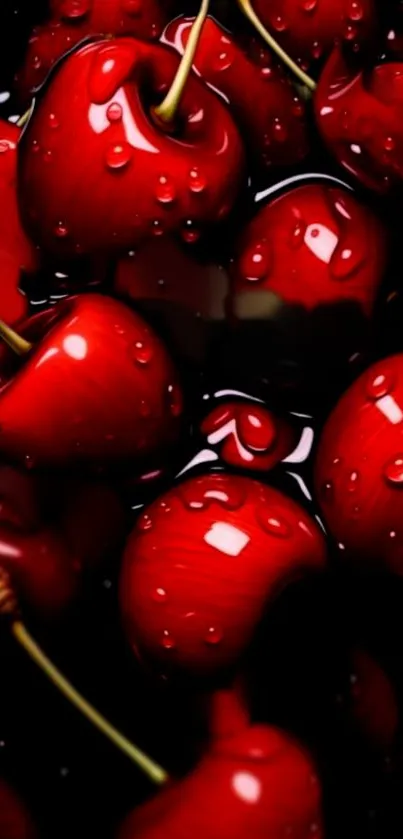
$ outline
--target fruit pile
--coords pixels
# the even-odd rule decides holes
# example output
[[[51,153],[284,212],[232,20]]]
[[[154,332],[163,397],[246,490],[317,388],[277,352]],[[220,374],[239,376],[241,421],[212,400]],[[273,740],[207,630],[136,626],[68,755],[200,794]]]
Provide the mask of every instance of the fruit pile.
[[[403,748],[400,713],[403,694],[403,377],[401,221],[403,206],[403,3],[374,0],[46,0],[31,5],[3,0],[0,16],[0,653],[2,678],[0,706],[0,839],[161,839],[358,839],[393,839],[402,833]]]

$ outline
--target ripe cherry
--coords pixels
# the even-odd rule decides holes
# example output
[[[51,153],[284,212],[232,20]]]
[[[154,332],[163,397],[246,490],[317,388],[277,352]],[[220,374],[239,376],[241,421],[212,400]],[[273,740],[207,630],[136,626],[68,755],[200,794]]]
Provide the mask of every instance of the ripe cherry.
[[[31,817],[22,801],[13,789],[7,784],[5,780],[0,779],[0,839],[36,839],[37,835],[36,831],[32,822]]]
[[[377,661],[363,648],[357,647],[352,651],[351,660],[350,691],[350,699],[352,714],[363,735],[374,747],[383,751],[388,751],[396,745],[396,739],[400,718],[398,702],[395,690],[387,674]]]
[[[365,569],[374,566],[386,569],[398,574],[403,574],[403,534],[401,527],[403,504],[400,489],[403,485],[402,425],[403,419],[403,355],[395,355],[374,364],[356,380],[341,398],[326,422],[319,444],[316,461],[315,478],[316,493],[326,522],[340,549],[340,557],[357,564]]]
[[[166,21],[166,8],[169,4],[162,0],[54,0],[51,5],[51,16],[48,21],[34,29],[30,38],[24,63],[16,77],[16,85],[22,101],[29,101],[44,81],[57,60],[70,51],[81,41],[90,37],[104,35],[128,35],[148,40],[158,38]]]
[[[61,301],[58,305],[31,318],[21,325],[21,333],[34,342],[22,341],[23,354],[16,367],[14,354],[7,353],[2,369],[3,388],[0,397],[1,449],[10,457],[31,468],[46,465],[83,465],[96,470],[103,467],[139,461],[177,438],[182,408],[182,396],[173,366],[162,343],[142,319],[122,304],[105,296],[87,294]],[[18,336],[14,334],[10,341],[19,352]]]
[[[120,589],[121,608],[129,642],[141,658],[153,660],[165,672],[171,668],[191,674],[211,674],[234,665],[247,646],[266,606],[286,583],[310,569],[323,569],[326,552],[322,533],[302,508],[276,490],[245,477],[236,477],[217,473],[191,479],[173,488],[156,501],[141,514],[127,544],[123,562]]]
[[[211,85],[229,104],[230,110],[241,129],[250,153],[252,166],[265,168],[295,164],[305,156],[308,148],[305,123],[305,110],[303,100],[298,97],[295,90],[278,66],[270,60],[259,66],[239,47],[230,34],[211,18],[206,19],[194,59],[193,66],[207,84]],[[174,47],[182,54],[188,41],[193,22],[192,18],[180,17],[170,23],[163,33],[162,40]]]
[[[224,402],[218,405],[206,416],[201,425],[201,432],[205,435],[210,446],[218,445],[221,459],[227,464],[239,468],[260,471],[266,471],[272,468],[291,452],[296,442],[296,432],[284,419],[273,414],[261,403],[251,402]]]
[[[27,313],[28,307],[27,300],[19,288],[22,272],[34,272],[37,266],[37,259],[35,250],[27,238],[22,227],[19,214],[16,189],[17,165],[17,146],[20,136],[20,129],[14,124],[0,120],[0,271],[1,283],[0,306],[0,318],[4,319],[11,324],[15,324]]]
[[[231,209],[243,178],[243,148],[239,134],[226,107],[193,73],[186,79],[182,69],[189,67],[189,52],[178,66],[178,56],[169,47],[124,38],[114,41],[102,41],[85,46],[69,56],[51,79],[23,134],[20,174],[20,202],[25,222],[34,239],[51,252],[69,257],[84,253],[132,248],[145,238],[172,231],[188,242],[195,241],[203,229],[225,217]],[[161,99],[175,77],[175,81],[163,103]],[[182,85],[178,94],[177,78]]]

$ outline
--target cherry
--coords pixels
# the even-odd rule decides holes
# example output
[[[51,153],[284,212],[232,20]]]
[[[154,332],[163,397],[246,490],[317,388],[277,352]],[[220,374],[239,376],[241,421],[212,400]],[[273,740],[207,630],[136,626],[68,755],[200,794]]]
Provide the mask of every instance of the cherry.
[[[169,47],[123,38],[115,41],[103,41],[85,46],[68,57],[52,78],[30,120],[23,135],[20,174],[20,200],[25,222],[33,237],[50,252],[71,256],[83,253],[131,248],[145,238],[173,231],[189,242],[195,241],[203,228],[225,217],[233,205],[243,175],[243,150],[240,137],[228,111],[215,95],[193,74],[187,78],[184,72],[192,62],[193,39],[178,68],[178,58]],[[175,80],[164,103],[158,103],[175,76]]]
[[[386,263],[385,232],[379,220],[348,191],[337,186],[319,183],[296,187],[274,199],[261,209],[243,232],[233,267],[232,309],[235,317],[242,317],[249,312],[251,317],[258,317],[260,308],[263,316],[276,317],[283,304],[298,305],[310,310],[322,305],[343,301],[354,301],[369,317]]]
[[[250,152],[252,165],[267,168],[273,166],[291,165],[303,159],[307,151],[307,139],[304,119],[305,111],[303,101],[297,95],[291,84],[275,64],[271,61],[259,66],[248,57],[235,42],[229,33],[212,18],[207,18],[196,52],[193,65],[204,81],[218,91],[229,105],[234,117],[241,129]],[[192,27],[193,18],[180,17],[171,22],[163,33],[162,40],[183,53]]]
[[[250,402],[224,402],[218,405],[206,416],[201,425],[201,431],[206,437],[209,445],[220,445],[220,457],[226,464],[244,469],[266,471],[272,468],[291,452],[296,442],[296,433],[287,422],[271,413],[262,403]]]
[[[35,839],[37,835],[30,816],[24,804],[16,793],[4,780],[0,778],[0,839]]]
[[[381,666],[365,649],[357,647],[352,651],[351,659],[352,663],[352,670],[350,678],[350,687],[352,710],[353,715],[364,736],[377,748],[381,750],[389,750],[396,744],[396,737],[399,725],[399,709],[396,694],[391,682]]]
[[[18,209],[16,189],[17,157],[17,146],[21,131],[16,125],[0,120],[0,192],[1,196],[0,209],[0,273],[1,279],[0,316],[12,325],[27,314],[28,304],[26,299],[19,289],[19,285],[22,272],[33,272],[38,265],[34,248],[28,240],[22,228]]]
[[[321,532],[310,518],[299,506],[276,490],[248,478],[219,474],[211,474],[189,480],[167,492],[141,514],[127,544],[123,562],[120,587],[121,608],[129,642],[141,658],[151,658],[166,671],[172,667],[193,674],[207,675],[234,665],[247,646],[267,604],[287,582],[309,569],[322,569],[325,563],[325,546]]]
[[[288,734],[268,725],[253,725],[240,719],[235,729],[215,738],[202,759],[187,777],[173,785],[131,814],[118,833],[119,839],[153,839],[162,836],[172,839],[179,839],[191,835],[198,839],[219,839],[244,839],[248,834],[255,839],[281,839],[289,834],[300,839],[309,839],[314,835],[319,839],[323,836],[320,787],[311,758]]]
[[[295,61],[306,69],[330,52],[335,42],[341,42],[352,47],[355,52],[371,39],[375,30],[376,13],[374,0],[253,0],[253,11],[265,27],[274,34],[280,44]],[[248,14],[250,4],[249,0],[238,0],[240,7]]]
[[[335,49],[322,72],[315,95],[315,111],[318,125],[323,137],[340,164],[361,181],[366,187],[381,192],[386,192],[401,184],[403,175],[403,92],[402,88],[403,64],[396,62],[375,66],[370,73],[352,71],[341,52]]]
[[[394,355],[374,364],[356,380],[341,398],[327,420],[318,447],[315,470],[316,493],[328,527],[339,545],[340,555],[366,569],[372,565],[403,574],[403,543],[401,527],[402,510],[403,462],[401,431],[403,419],[403,355]]]
[[[50,70],[59,59],[85,38],[102,35],[129,35],[148,40],[158,38],[166,21],[166,6],[170,5],[162,0],[55,0],[51,5],[51,16],[50,20],[34,29],[30,38],[24,63],[16,77],[16,83],[19,94],[23,101],[28,101],[43,83]]]
[[[34,340],[35,346],[23,340],[24,358],[19,361],[17,369],[3,365],[3,387],[0,398],[1,448],[7,455],[31,468],[46,464],[72,466],[79,464],[97,469],[117,463],[130,465],[134,459],[141,459],[177,438],[182,407],[182,396],[172,364],[162,343],[143,320],[122,304],[104,296],[87,294],[61,301],[58,305],[27,320],[21,327],[22,334]]]

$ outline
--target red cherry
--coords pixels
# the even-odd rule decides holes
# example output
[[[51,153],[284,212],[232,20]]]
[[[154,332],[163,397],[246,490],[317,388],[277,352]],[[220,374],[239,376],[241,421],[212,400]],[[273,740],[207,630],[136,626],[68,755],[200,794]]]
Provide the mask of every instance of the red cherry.
[[[350,678],[350,687],[353,715],[364,735],[375,747],[384,750],[389,750],[395,744],[399,721],[399,710],[395,691],[387,675],[377,661],[363,649],[357,648],[352,651],[352,670]]]
[[[296,433],[286,421],[274,415],[262,404],[251,402],[225,402],[215,407],[201,423],[201,432],[206,436],[208,445],[220,445],[220,457],[227,464],[245,469],[266,471],[272,468],[291,452],[296,442]]]
[[[357,379],[342,397],[326,422],[318,448],[315,472],[316,491],[326,521],[344,556],[366,568],[372,564],[389,569],[399,574],[403,574],[403,532],[401,528],[403,509],[403,497],[400,490],[403,485],[403,458],[402,435],[403,409],[403,355],[395,355],[376,363]]]
[[[379,192],[385,192],[401,184],[403,175],[403,63],[387,63],[374,67],[369,75],[362,71],[351,71],[341,52],[335,49],[322,72],[315,95],[315,109],[318,125],[325,141],[337,158],[338,162],[361,181],[366,186]]]
[[[29,814],[21,800],[10,786],[2,779],[0,779],[0,839],[34,839],[37,835]]]
[[[16,125],[0,120],[0,273],[1,283],[0,306],[0,318],[5,319],[9,324],[14,324],[27,313],[28,305],[26,298],[19,290],[19,285],[22,271],[33,272],[36,267],[36,257],[34,248],[28,240],[22,228],[18,210],[16,190],[17,156],[17,146],[20,135],[20,130]]]
[[[129,641],[140,656],[151,657],[166,670],[172,667],[185,669],[187,673],[211,673],[234,664],[249,642],[266,605],[288,581],[309,569],[322,568],[325,563],[325,547],[322,535],[316,525],[298,505],[274,489],[244,477],[212,474],[190,480],[170,490],[142,513],[126,547],[121,578],[121,605]]]
[[[240,242],[233,268],[233,285],[232,308],[236,317],[242,317],[242,312],[253,307],[253,298],[256,294],[256,305],[261,306],[262,292],[266,292],[268,311],[271,303],[272,316],[277,316],[279,304],[301,305],[307,309],[342,301],[357,302],[366,315],[370,316],[386,262],[385,233],[379,220],[347,190],[322,184],[296,187],[273,200],[261,209],[246,228]]]
[[[12,369],[2,378],[7,384],[0,394],[0,423],[2,430],[0,447],[8,456],[29,466],[82,464],[94,467],[110,466],[119,461],[123,464],[146,456],[174,440],[179,432],[179,419],[182,409],[181,393],[172,364],[161,342],[144,321],[122,304],[101,295],[84,295],[61,302],[55,307],[27,320],[21,332],[34,341],[35,346],[22,361],[18,370]]]
[[[178,57],[167,47],[123,38],[114,42],[104,41],[88,45],[68,57],[47,88],[24,133],[20,177],[21,206],[27,225],[34,237],[51,252],[68,255],[116,248],[129,249],[145,238],[169,231],[177,232],[187,241],[194,241],[206,225],[216,222],[228,213],[238,192],[243,170],[243,151],[240,137],[225,106],[193,74],[189,77],[178,109],[175,133],[170,133],[172,126],[158,125],[151,112],[171,84],[178,66]],[[196,169],[205,186],[195,193],[193,174]],[[59,127],[52,125],[55,117]]]
[[[41,85],[55,63],[59,59],[85,38],[102,35],[129,35],[145,39],[156,39],[160,34],[166,21],[166,7],[170,4],[159,0],[84,0],[54,0],[51,5],[51,19],[43,25],[35,28],[30,38],[24,64],[16,77],[17,88],[23,101],[27,101]]]
[[[206,19],[194,59],[193,66],[206,82],[222,95],[229,104],[231,111],[242,130],[242,134],[250,150],[253,164],[265,167],[294,164],[307,154],[307,139],[304,119],[305,111],[303,102],[296,94],[294,88],[278,67],[270,61],[263,66],[257,66],[234,41],[230,34],[211,18]],[[181,17],[169,24],[162,36],[163,42],[172,45],[182,54],[187,43],[194,19]],[[195,193],[203,188],[203,180],[196,170],[193,177]]]
[[[234,734],[215,742],[193,771],[186,777],[131,814],[118,835],[120,839],[178,839],[192,835],[196,839],[243,839],[247,835],[257,839],[281,839],[289,834],[299,839],[323,838],[323,833],[319,784],[311,758],[291,737],[277,729],[264,725],[251,725]]]
[[[272,33],[284,49],[299,63],[307,67],[329,53],[335,41],[341,41],[353,47],[355,51],[371,38],[375,29],[375,0],[253,0],[253,9],[266,28]]]

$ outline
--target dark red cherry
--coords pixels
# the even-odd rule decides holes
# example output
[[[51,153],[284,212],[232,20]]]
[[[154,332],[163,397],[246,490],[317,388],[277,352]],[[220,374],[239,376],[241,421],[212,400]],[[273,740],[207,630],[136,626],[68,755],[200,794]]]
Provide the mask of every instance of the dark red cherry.
[[[0,448],[8,456],[31,468],[45,465],[84,466],[97,469],[119,463],[128,467],[174,441],[178,437],[182,407],[182,395],[172,363],[163,345],[145,321],[121,303],[105,296],[87,294],[62,301],[55,307],[27,320],[20,331],[33,342],[33,348],[16,364],[10,350],[5,353],[6,359],[3,365],[3,388],[0,394]]]
[[[376,14],[374,0],[253,0],[253,8],[260,20],[291,57],[306,68],[330,52],[335,41],[341,42],[350,46],[356,51],[374,35]]]
[[[211,17],[205,22],[194,60],[193,65],[204,81],[218,91],[227,102],[251,153],[252,166],[270,167],[294,164],[304,157],[308,148],[306,133],[304,104],[287,78],[275,63],[269,60],[259,65],[252,61],[234,40],[229,32],[224,29]],[[181,17],[169,24],[162,36],[163,42],[171,44],[182,54],[187,43],[194,19]],[[203,182],[194,176],[194,189]]]
[[[387,63],[376,66],[369,72],[351,70],[342,53],[335,49],[322,72],[315,95],[315,110],[318,126],[326,143],[340,164],[369,188],[384,193],[401,184],[403,176],[403,63]]]
[[[325,563],[325,545],[320,529],[299,506],[276,490],[244,477],[212,474],[193,478],[167,492],[141,514],[126,546],[120,586],[121,609],[129,642],[140,657],[151,658],[163,671],[180,668],[188,674],[210,674],[235,664],[249,642],[266,606],[286,583],[310,569],[322,569]]]
[[[252,401],[248,402],[224,402],[214,408],[201,423],[201,432],[205,435],[208,445],[217,447],[221,458],[226,464],[244,469],[266,471],[272,468],[291,452],[296,442],[296,433],[284,419],[276,416],[262,404]]]
[[[370,315],[385,266],[385,232],[379,220],[347,190],[337,185],[318,184],[297,187],[274,199],[260,210],[245,229],[238,245],[233,267],[232,308],[235,317],[251,316],[258,317],[260,307],[263,315],[276,317],[283,304],[298,305],[310,310],[321,305],[344,301],[357,303],[366,315]]]
[[[195,241],[202,230],[226,216],[234,203],[243,175],[243,149],[239,134],[225,105],[193,74],[189,77],[178,108],[175,124],[162,127],[151,112],[170,87],[178,67],[179,58],[169,47],[123,38],[113,42],[104,41],[87,45],[67,58],[47,87],[24,133],[20,171],[20,204],[28,230],[48,251],[66,256],[115,249],[129,249],[144,239],[172,231],[187,241]]]
[[[26,298],[19,289],[22,272],[33,272],[37,266],[37,260],[35,250],[27,238],[21,224],[18,207],[16,189],[17,165],[17,147],[20,136],[20,129],[14,124],[0,120],[0,318],[5,320],[10,324],[15,324],[27,313],[28,305]]]
[[[382,667],[367,651],[358,647],[352,651],[351,660],[350,689],[350,698],[353,716],[363,734],[374,747],[383,750],[390,750],[396,743],[396,737],[399,725],[399,708],[395,691],[393,685]]]
[[[0,779],[0,839],[37,839],[37,834],[32,822],[31,818],[24,804],[12,788],[2,779]]]
[[[372,565],[388,569],[399,574],[403,574],[403,531],[401,526],[403,511],[403,452],[402,439],[403,417],[403,355],[394,355],[376,363],[360,376],[341,398],[327,420],[320,440],[316,459],[315,476],[316,493],[327,525],[339,545],[341,557],[357,563],[365,569]]]
[[[17,88],[22,101],[28,101],[44,81],[57,60],[86,38],[103,35],[129,35],[145,39],[157,39],[167,19],[166,14],[168,3],[163,0],[55,0],[51,4],[51,18],[44,24],[35,28],[29,40],[24,63],[16,77]]]

